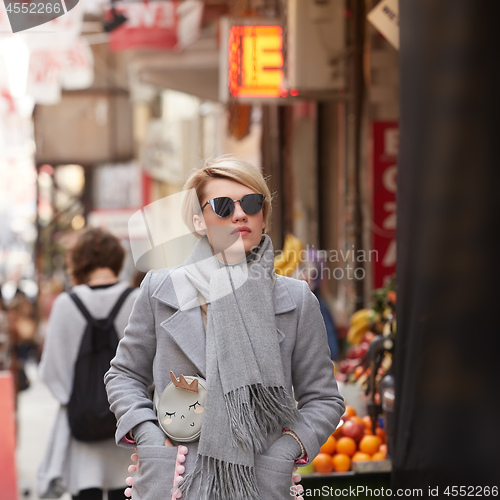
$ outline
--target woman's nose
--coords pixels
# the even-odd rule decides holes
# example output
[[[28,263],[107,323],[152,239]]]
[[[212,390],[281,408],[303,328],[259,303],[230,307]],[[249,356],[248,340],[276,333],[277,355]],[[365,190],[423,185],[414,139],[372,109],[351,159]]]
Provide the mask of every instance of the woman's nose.
[[[246,221],[247,216],[245,212],[243,210],[241,206],[241,204],[238,200],[238,202],[235,202],[235,209],[232,215],[234,221],[238,220],[245,219]]]

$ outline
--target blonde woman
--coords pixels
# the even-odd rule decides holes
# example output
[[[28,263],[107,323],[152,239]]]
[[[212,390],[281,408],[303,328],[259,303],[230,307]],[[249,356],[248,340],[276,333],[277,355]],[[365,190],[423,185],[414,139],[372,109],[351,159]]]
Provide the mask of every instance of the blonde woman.
[[[209,162],[190,176],[183,188],[196,194],[184,206],[185,222],[200,239],[182,266],[148,273],[143,282],[122,341],[105,379],[110,403],[118,422],[116,440],[123,445],[137,448],[140,463],[132,488],[132,500],[153,500],[172,497],[194,500],[290,499],[291,475],[295,463],[306,463],[314,458],[339,421],[344,409],[344,402],[335,382],[325,328],[317,301],[305,282],[275,275],[272,243],[266,232],[271,214],[271,194],[260,172],[252,165],[230,157],[223,157]],[[148,397],[148,388],[154,383],[157,394],[162,394],[173,379],[179,387],[181,376],[199,378],[206,387],[206,400],[192,409],[203,413],[200,438],[187,443],[166,437],[165,432],[175,419],[190,419],[190,412],[160,412]],[[183,461],[179,468],[179,447],[186,445]]]

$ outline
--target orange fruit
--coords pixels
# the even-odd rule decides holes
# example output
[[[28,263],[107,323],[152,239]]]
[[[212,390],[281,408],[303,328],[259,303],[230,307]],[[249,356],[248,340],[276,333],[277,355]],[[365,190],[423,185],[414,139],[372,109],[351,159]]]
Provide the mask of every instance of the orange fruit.
[[[373,454],[371,459],[374,461],[377,461],[386,460],[386,456],[384,453],[380,452],[377,452]]]
[[[383,443],[384,444],[381,444],[379,448],[379,452],[385,454],[383,455],[387,455],[388,449],[387,444]]]
[[[356,415],[356,411],[353,406],[347,405],[344,413],[343,416],[344,419],[349,419],[354,416]]]
[[[382,444],[382,440],[377,436],[369,435],[365,435],[361,440],[359,444],[359,449],[360,451],[369,455],[372,455],[378,451],[381,444]]]
[[[349,456],[353,456],[356,452],[357,448],[356,442],[352,438],[348,437],[341,437],[336,444],[336,449],[337,453],[341,454],[345,454]]]
[[[352,457],[352,462],[369,461],[371,460],[371,456],[368,454],[358,451]]]
[[[349,471],[351,466],[351,459],[348,455],[340,453],[336,453],[332,458],[333,470],[336,472],[342,472]]]
[[[322,452],[320,453],[324,453],[332,455],[335,451],[336,443],[336,438],[332,435],[330,435],[327,440],[321,447],[320,451]]]
[[[364,435],[372,435],[373,437],[373,432],[371,428],[365,428],[364,433]]]
[[[320,453],[313,459],[312,463],[315,471],[319,473],[330,473],[333,469],[332,457],[325,453]]]

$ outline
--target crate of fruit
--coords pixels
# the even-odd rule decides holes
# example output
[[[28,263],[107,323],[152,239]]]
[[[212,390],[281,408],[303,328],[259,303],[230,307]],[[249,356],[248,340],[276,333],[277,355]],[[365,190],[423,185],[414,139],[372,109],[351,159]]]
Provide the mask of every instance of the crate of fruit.
[[[377,424],[374,430],[369,416],[360,417],[352,406],[347,405],[345,413],[342,417],[343,422],[321,447],[321,452],[312,460],[311,469],[303,472],[307,473],[313,472],[319,474],[344,473],[351,471],[356,473],[369,472],[389,472],[393,466],[387,456],[386,432]]]
[[[392,468],[392,464],[391,460],[387,459],[374,461],[375,460],[353,462],[352,466],[352,470],[358,473],[370,473],[391,472]]]

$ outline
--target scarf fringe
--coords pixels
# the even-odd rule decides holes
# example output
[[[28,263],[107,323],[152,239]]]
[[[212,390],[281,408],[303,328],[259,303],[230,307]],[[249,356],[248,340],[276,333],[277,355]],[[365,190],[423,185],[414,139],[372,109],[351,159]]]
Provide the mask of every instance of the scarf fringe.
[[[255,384],[239,388],[224,395],[230,422],[230,427],[233,438],[233,446],[240,447],[251,452],[262,453],[265,449],[269,434],[282,430],[283,426],[297,421],[300,415],[296,409],[292,399],[283,387],[266,387],[261,384]]]
[[[193,486],[194,480],[199,477],[200,483],[196,495],[196,500],[261,500],[253,467],[224,461],[208,456],[198,455],[195,469],[187,475],[177,486],[184,496]]]

